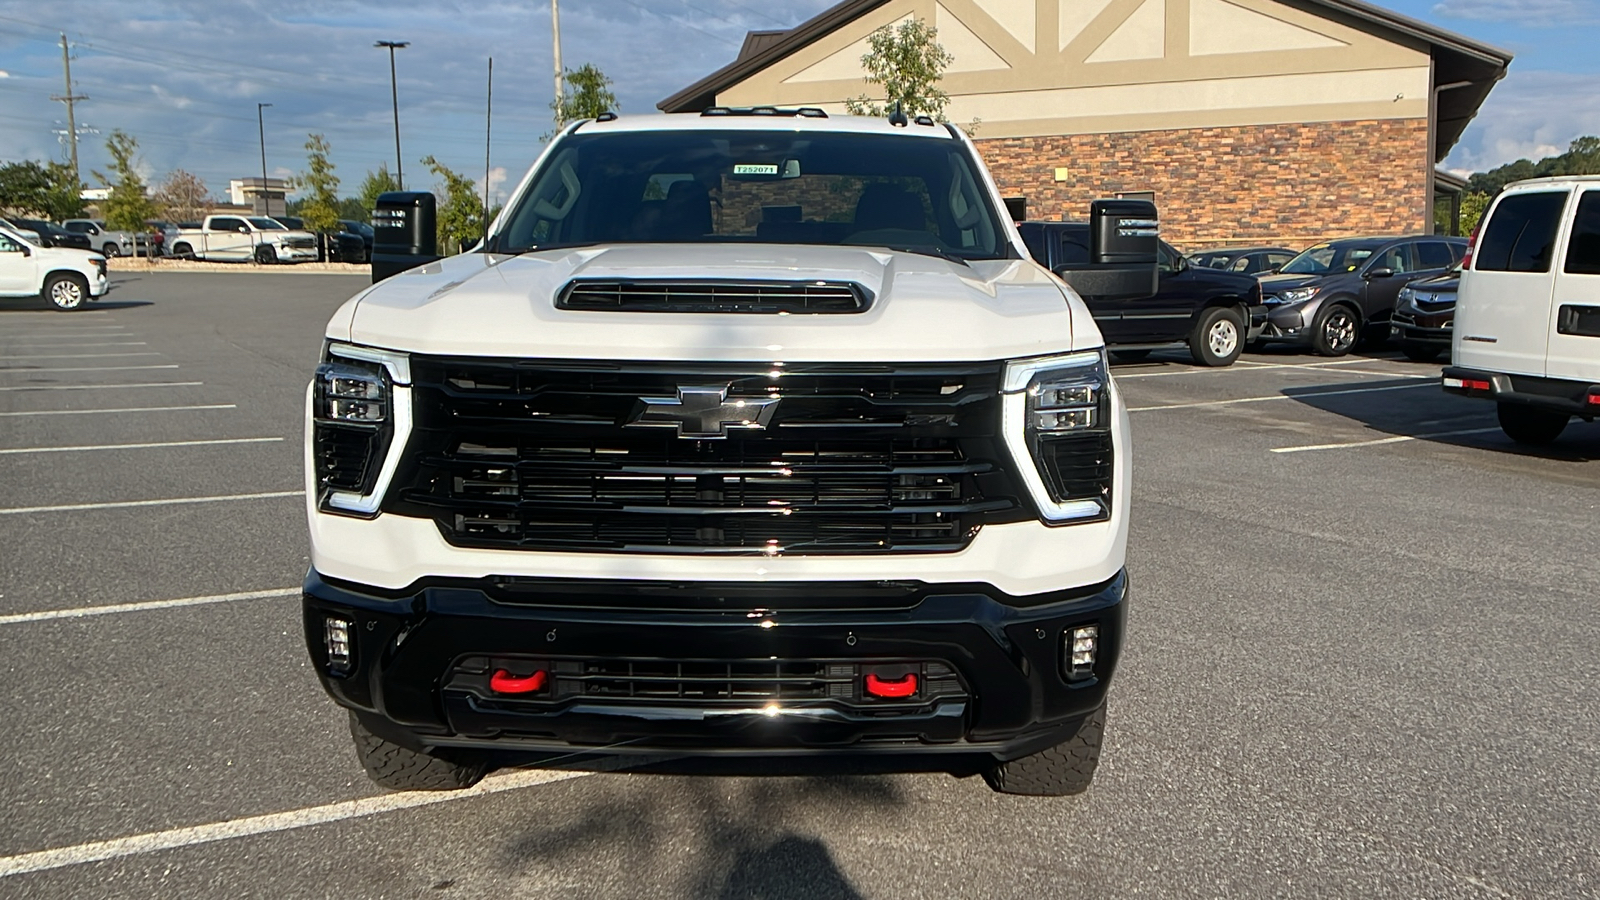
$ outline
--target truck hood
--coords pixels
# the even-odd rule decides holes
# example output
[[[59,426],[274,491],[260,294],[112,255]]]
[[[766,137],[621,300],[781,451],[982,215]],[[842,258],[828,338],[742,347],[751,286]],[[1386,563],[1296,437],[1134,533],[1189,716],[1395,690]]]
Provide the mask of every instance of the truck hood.
[[[516,256],[476,253],[460,255],[404,272],[366,290],[344,306],[328,325],[329,338],[409,352],[449,355],[684,361],[968,361],[1035,356],[1101,346],[1102,340],[1082,302],[1055,277],[1028,260],[975,261],[969,266],[939,258],[872,248],[731,244],[629,245],[534,252]],[[849,281],[863,285],[876,299],[865,312],[845,314],[782,314],[577,311],[557,309],[554,298],[573,278],[710,280]]]

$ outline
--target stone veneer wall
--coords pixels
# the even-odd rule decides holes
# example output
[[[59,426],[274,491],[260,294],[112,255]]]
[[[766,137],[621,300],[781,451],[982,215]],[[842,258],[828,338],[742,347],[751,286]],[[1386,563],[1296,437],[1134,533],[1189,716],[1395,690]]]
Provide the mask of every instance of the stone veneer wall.
[[[1326,238],[1363,234],[1419,233],[1427,225],[1426,188],[1432,171],[1426,119],[1379,120],[1184,129],[1130,133],[982,139],[980,129],[976,144],[1005,196],[1026,196],[1030,220],[1086,219],[1090,201],[1120,192],[1152,190],[1161,216],[1163,237],[1186,252],[1208,246],[1271,244],[1299,249]],[[1066,169],[1065,181],[1054,180],[1057,167]]]

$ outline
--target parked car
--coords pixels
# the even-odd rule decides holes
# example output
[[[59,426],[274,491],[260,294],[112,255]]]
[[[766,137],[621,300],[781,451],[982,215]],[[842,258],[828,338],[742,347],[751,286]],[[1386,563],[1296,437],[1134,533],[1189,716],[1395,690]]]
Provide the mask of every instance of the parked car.
[[[42,246],[47,247],[58,247],[83,250],[93,249],[87,236],[68,232],[60,226],[48,221],[28,219],[15,219],[16,223],[37,233],[40,237]]]
[[[106,262],[104,256],[74,248],[37,246],[9,227],[0,227],[0,297],[41,297],[60,310],[69,311],[80,307],[84,302],[103,296],[108,288]]]
[[[1249,275],[1258,275],[1275,273],[1297,254],[1295,250],[1279,247],[1246,247],[1205,250],[1191,253],[1188,258],[1198,268],[1218,269]]]
[[[1600,417],[1600,176],[1569,176],[1528,180],[1508,185],[1494,202],[1477,233],[1475,248],[1463,265],[1452,340],[1452,365],[1443,370],[1442,385],[1446,391],[1496,401],[1500,427],[1515,442],[1541,446],[1557,439],[1574,416],[1590,421]]]
[[[87,219],[67,219],[61,226],[64,230],[84,236],[90,247],[108,258],[129,255],[147,255],[150,239],[149,232],[138,232],[110,230],[103,221]]]
[[[281,262],[314,261],[318,258],[315,236],[303,231],[291,230],[269,216],[208,216],[198,229],[181,228],[172,238],[172,255],[176,257],[207,260],[252,260],[263,265]]]
[[[0,218],[0,226],[5,228],[36,246],[46,246],[43,237],[37,232],[31,229],[25,228],[5,218]]]
[[[369,258],[365,251],[365,246],[360,235],[345,230],[342,219],[338,230],[315,232],[320,245],[324,248],[321,253],[329,262],[346,262],[357,263],[366,262]],[[275,219],[291,229],[308,231],[303,218],[291,216],[274,216]]]
[[[370,224],[349,220],[339,220],[346,232],[357,234],[362,238],[363,246],[363,256],[359,259],[349,261],[355,262],[370,262],[375,231]]]
[[[1336,357],[1349,353],[1363,337],[1386,339],[1399,291],[1410,282],[1444,273],[1462,258],[1468,242],[1460,237],[1421,236],[1359,237],[1323,242],[1309,248],[1284,265],[1279,274],[1261,278],[1263,300],[1270,312],[1261,340],[1307,346],[1322,355]]]
[[[1229,366],[1265,324],[1266,309],[1261,303],[1261,287],[1254,277],[1194,266],[1169,244],[1158,243],[1159,288],[1155,296],[1134,300],[1110,300],[1089,295],[1084,298],[1114,357],[1124,360],[1138,359],[1161,347],[1187,344],[1195,361],[1206,366]],[[1022,222],[1017,225],[1035,260],[1060,275],[1062,270],[1089,262],[1089,225],[1075,222]]]
[[[1431,362],[1449,351],[1454,313],[1461,269],[1457,267],[1441,275],[1416,281],[1401,289],[1391,320],[1390,337],[1408,358],[1420,362]]]

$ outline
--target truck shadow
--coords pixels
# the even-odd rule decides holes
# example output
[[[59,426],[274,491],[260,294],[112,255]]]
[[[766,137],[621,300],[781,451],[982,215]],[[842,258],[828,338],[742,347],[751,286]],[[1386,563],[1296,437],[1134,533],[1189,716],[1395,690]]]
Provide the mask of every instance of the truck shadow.
[[[1435,380],[1393,379],[1389,380],[1334,383],[1312,387],[1283,388],[1281,393],[1304,405],[1358,422],[1373,432],[1369,439],[1376,441],[1391,438],[1422,441],[1535,458],[1569,462],[1585,462],[1600,458],[1600,424],[1574,419],[1555,443],[1543,448],[1515,443],[1500,430],[1492,402],[1446,394]],[[1438,374],[1432,366],[1419,366],[1419,374]],[[1329,443],[1359,443],[1340,438]]]
[[[894,832],[909,801],[894,779],[851,773],[860,766],[802,765],[702,760],[652,760],[627,770],[632,777],[586,791],[598,799],[575,814],[541,812],[501,851],[500,864],[521,876],[554,875],[591,866],[594,859],[607,859],[611,874],[629,894],[694,898],[827,898],[831,900],[859,900],[863,896],[837,864],[824,840],[806,833],[805,821],[883,821],[885,834]],[[585,876],[584,881],[596,889],[601,883]]]

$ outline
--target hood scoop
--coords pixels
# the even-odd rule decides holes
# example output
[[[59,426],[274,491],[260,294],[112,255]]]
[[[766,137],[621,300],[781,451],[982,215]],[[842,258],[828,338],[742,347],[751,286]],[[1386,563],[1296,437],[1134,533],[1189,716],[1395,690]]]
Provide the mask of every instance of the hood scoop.
[[[816,280],[786,281],[779,280],[655,279],[575,279],[564,285],[554,302],[557,309],[576,311],[765,314],[850,314],[865,312],[874,300],[872,292],[856,282]]]

